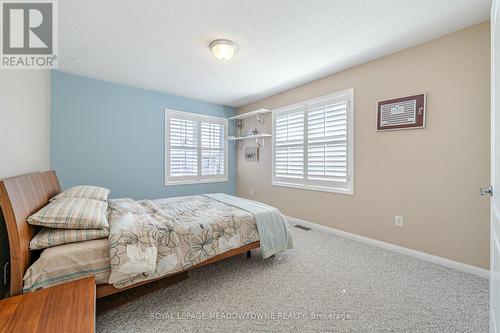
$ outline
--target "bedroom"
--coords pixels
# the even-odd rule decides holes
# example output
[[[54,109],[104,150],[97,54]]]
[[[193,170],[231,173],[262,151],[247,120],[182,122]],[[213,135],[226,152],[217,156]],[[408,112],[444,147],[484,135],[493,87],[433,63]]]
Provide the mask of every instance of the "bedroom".
[[[498,110],[498,1],[479,0],[369,1],[193,1],[61,1],[2,1],[2,59],[0,71],[0,204],[3,214],[0,223],[0,263],[2,267],[0,314],[6,331],[244,331],[419,331],[500,332],[499,228],[491,185],[496,189],[495,115]]]

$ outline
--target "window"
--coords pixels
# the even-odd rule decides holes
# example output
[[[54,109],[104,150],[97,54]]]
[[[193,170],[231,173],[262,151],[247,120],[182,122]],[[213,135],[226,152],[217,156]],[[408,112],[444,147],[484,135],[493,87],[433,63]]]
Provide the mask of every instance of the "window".
[[[187,184],[205,182],[219,182],[228,180],[227,173],[227,149],[226,136],[228,125],[227,119],[165,109],[165,113],[166,185]]]
[[[277,185],[324,191],[353,194],[353,172],[354,168],[353,161],[354,152],[353,147],[353,88],[337,93],[283,108],[273,111],[273,173],[272,184]]]

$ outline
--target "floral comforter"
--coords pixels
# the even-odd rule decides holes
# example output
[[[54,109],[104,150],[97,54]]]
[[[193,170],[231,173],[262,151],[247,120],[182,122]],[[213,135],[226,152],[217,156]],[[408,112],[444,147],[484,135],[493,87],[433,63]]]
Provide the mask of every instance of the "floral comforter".
[[[132,284],[170,274],[183,270],[224,252],[259,240],[255,218],[249,212],[204,196],[185,197],[154,200],[135,201],[131,199],[118,199],[109,201],[110,213],[109,221],[110,225],[109,245],[110,249],[111,271],[109,283],[118,288],[122,288]]]

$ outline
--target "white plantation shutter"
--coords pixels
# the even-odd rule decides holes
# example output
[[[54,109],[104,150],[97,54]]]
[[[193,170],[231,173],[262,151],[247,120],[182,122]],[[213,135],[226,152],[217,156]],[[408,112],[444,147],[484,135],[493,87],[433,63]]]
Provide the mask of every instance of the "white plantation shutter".
[[[201,172],[203,176],[216,176],[224,175],[225,171],[225,136],[224,125],[215,123],[203,122],[201,124],[201,139],[202,143],[201,152],[202,157]]]
[[[169,176],[172,178],[176,178],[184,180],[191,178],[196,178],[198,171],[198,154],[197,125],[197,120],[177,117],[170,117],[169,130],[170,141]]]
[[[167,109],[165,118],[166,130],[165,140],[166,160],[166,184],[179,184],[194,183],[212,181],[223,181],[227,180],[227,153],[226,144],[227,120],[223,118],[212,117],[189,113],[176,111]]]
[[[307,112],[308,121],[307,132],[307,140],[308,144],[307,149],[308,158],[307,169],[307,178],[310,184],[314,184],[326,186],[334,186],[333,182],[345,183],[348,177],[347,170],[347,112],[348,100],[343,100],[334,99],[330,101],[324,101],[320,103],[309,105]]]
[[[300,182],[304,176],[304,114],[302,109],[297,109],[277,114],[275,118],[275,126],[274,130],[275,136],[275,153],[274,174],[276,178],[283,178],[290,182]]]
[[[353,193],[353,181],[352,177],[353,163],[353,113],[351,108],[353,96],[353,90],[348,90],[275,111],[273,115],[274,120],[273,161],[274,170],[273,175],[273,184],[278,185],[301,187],[335,192],[348,193]]]

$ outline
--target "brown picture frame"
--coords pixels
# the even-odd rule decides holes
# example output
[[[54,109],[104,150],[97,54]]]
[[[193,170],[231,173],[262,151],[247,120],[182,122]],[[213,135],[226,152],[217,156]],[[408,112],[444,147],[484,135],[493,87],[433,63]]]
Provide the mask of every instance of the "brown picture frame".
[[[421,93],[423,94],[418,94],[404,97],[381,101],[377,102],[377,119],[376,121],[377,131],[400,130],[406,129],[410,129],[425,128],[426,108],[426,93]],[[408,123],[396,124],[392,123],[387,125],[382,124],[382,107],[389,105],[395,105],[398,103],[408,102],[410,101],[415,101],[416,108],[415,109],[415,121],[412,123]]]

